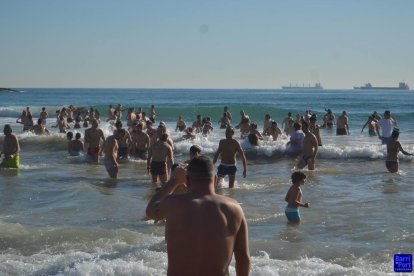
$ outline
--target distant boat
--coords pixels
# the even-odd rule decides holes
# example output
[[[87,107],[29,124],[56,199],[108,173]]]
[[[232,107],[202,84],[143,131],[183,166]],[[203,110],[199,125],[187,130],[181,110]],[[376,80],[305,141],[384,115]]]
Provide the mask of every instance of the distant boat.
[[[5,88],[0,88],[0,93],[3,92],[19,92],[21,91],[13,90],[15,89]]]
[[[304,90],[322,90],[323,88],[321,84],[320,83],[316,83],[314,86],[310,86],[310,84],[307,86],[306,86],[303,84],[302,86],[294,85],[290,84],[289,86],[282,86],[282,89],[287,89]]]
[[[404,82],[400,82],[398,87],[376,87],[371,85],[373,84],[369,83],[368,83],[363,86],[358,87],[354,87],[354,89],[374,90],[408,90],[410,89],[408,85]]]

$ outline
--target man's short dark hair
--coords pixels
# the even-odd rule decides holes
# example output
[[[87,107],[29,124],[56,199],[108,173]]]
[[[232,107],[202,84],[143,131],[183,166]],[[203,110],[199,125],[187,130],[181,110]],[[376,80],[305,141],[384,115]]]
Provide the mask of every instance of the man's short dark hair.
[[[201,149],[198,145],[194,145],[190,147],[190,152],[193,153],[198,153],[200,154],[201,153]]]
[[[165,133],[161,135],[160,138],[161,141],[166,142],[168,139],[168,134],[165,134]]]
[[[306,179],[306,175],[302,172],[294,172],[291,177],[292,183],[294,184],[304,179]]]
[[[294,129],[297,130],[301,129],[302,125],[300,123],[296,122],[294,124]]]
[[[209,157],[202,155],[197,157],[196,157],[191,160],[187,168],[187,173],[190,177],[190,179],[211,180],[214,178],[214,167],[213,163]]]

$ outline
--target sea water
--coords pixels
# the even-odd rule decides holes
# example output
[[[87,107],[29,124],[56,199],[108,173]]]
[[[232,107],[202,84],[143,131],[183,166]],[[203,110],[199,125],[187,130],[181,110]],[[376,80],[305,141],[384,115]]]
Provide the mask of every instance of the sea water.
[[[66,137],[51,126],[56,124],[55,111],[65,106],[94,107],[100,111],[103,121],[100,126],[108,136],[114,127],[105,120],[109,104],[116,106],[119,102],[125,107],[143,108],[149,115],[150,105],[155,105],[157,122],[164,121],[175,144],[175,156],[178,163],[187,159],[190,146],[197,143],[206,155],[212,156],[224,134],[217,124],[226,104],[232,113],[234,125],[240,121],[239,110],[244,109],[261,130],[265,113],[269,113],[280,125],[287,113],[304,114],[308,108],[317,113],[320,123],[326,108],[330,108],[338,117],[344,109],[349,114],[351,136],[336,136],[333,130],[321,129],[323,145],[319,151],[314,172],[305,171],[309,179],[303,188],[304,200],[312,205],[309,209],[301,208],[302,223],[296,226],[287,225],[284,213],[285,195],[290,186],[290,177],[295,163],[285,153],[288,137],[283,137],[277,141],[266,139],[257,147],[251,147],[236,134],[237,138],[246,149],[248,165],[246,178],[241,177],[242,165],[238,159],[237,182],[234,189],[227,189],[227,179],[218,193],[234,198],[241,204],[248,222],[253,275],[388,275],[393,272],[393,258],[396,253],[412,254],[414,250],[414,177],[412,157],[400,155],[400,171],[395,174],[387,173],[384,162],[386,150],[377,137],[369,137],[366,129],[362,134],[360,129],[374,110],[381,113],[388,109],[396,116],[401,133],[400,141],[406,151],[414,153],[413,91],[363,91],[341,90],[304,91],[286,90],[202,90],[180,89],[21,89],[22,93],[0,93],[0,129],[7,123],[11,124],[21,144],[21,169],[0,169],[0,275],[165,275],[167,267],[166,245],[164,239],[164,224],[145,220],[145,207],[155,188],[147,172],[145,161],[131,160],[120,165],[119,180],[109,179],[103,164],[88,164],[82,157],[68,157]],[[183,115],[190,126],[197,114],[212,117],[214,132],[207,137],[199,135],[192,141],[181,141],[182,133],[174,132],[178,115]],[[15,121],[26,106],[30,106],[36,120],[43,106],[49,110],[48,124],[51,136],[38,136],[22,132],[22,126]],[[230,274],[236,274],[232,260]],[[74,131],[84,133],[84,128]],[[0,134],[0,144],[5,137]]]

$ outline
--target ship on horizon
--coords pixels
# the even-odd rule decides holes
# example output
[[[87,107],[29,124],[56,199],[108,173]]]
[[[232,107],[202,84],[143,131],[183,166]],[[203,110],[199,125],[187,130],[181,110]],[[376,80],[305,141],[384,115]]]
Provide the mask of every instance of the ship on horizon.
[[[323,85],[322,87],[321,83],[317,83],[313,86],[310,86],[310,84],[307,86],[306,87],[304,83],[302,86],[294,85],[290,84],[289,86],[282,86],[282,89],[292,89],[309,90],[321,90],[323,89]]]
[[[368,82],[364,86],[360,86],[360,87],[355,86],[354,89],[374,90],[408,90],[410,89],[408,85],[404,82],[400,82],[398,87],[378,87],[372,86],[372,84]]]

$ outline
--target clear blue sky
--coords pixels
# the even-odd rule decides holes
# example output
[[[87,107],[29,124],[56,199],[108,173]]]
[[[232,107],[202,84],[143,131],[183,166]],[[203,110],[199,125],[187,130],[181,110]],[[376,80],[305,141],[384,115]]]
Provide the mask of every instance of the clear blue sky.
[[[0,0],[0,87],[91,87],[108,88],[112,87],[151,88],[278,88],[282,85],[320,82],[327,88],[351,88],[369,81],[376,85],[394,85],[404,80],[414,88],[414,0],[304,0],[300,1],[256,0],[185,0],[162,1],[154,0],[141,1],[137,0],[108,1],[104,0],[73,0],[69,1],[45,0]]]

